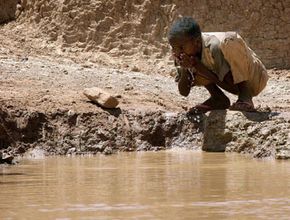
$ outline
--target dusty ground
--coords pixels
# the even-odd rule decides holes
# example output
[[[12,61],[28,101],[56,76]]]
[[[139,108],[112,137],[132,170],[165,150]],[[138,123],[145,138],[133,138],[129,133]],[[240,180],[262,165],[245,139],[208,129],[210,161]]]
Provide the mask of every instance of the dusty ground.
[[[205,100],[209,96],[204,88],[194,87],[187,98],[179,96],[174,79],[174,69],[172,61],[167,53],[153,52],[158,43],[152,46],[152,54],[145,53],[119,54],[121,50],[113,56],[105,51],[94,52],[81,50],[79,46],[74,43],[67,45],[57,40],[52,40],[54,30],[43,30],[50,36],[37,31],[36,25],[23,22],[24,16],[19,21],[0,26],[0,162],[7,158],[7,162],[15,156],[40,151],[46,154],[70,154],[103,153],[108,154],[119,151],[148,150],[157,150],[175,147],[213,151],[232,151],[250,154],[255,157],[263,157],[290,158],[290,70],[269,70],[270,79],[267,87],[254,101],[259,113],[246,113],[227,111],[215,111],[210,113],[187,116],[187,109]],[[91,103],[83,94],[83,89],[95,86],[106,90],[113,95],[117,96],[120,102],[118,109],[113,110],[103,109]],[[134,45],[140,44],[139,51],[144,43],[132,39]],[[158,47],[165,51],[167,47],[164,43]],[[46,27],[46,19],[42,20],[41,28]],[[235,101],[236,97],[229,95],[231,102]],[[39,14],[34,19],[41,19]],[[128,47],[125,52],[131,51]]]
[[[52,112],[58,109],[63,109],[72,110],[76,112],[103,111],[90,103],[83,94],[83,89],[96,86],[106,90],[120,99],[120,103],[119,107],[122,109],[140,109],[146,111],[158,110],[169,111],[183,111],[206,99],[208,95],[207,91],[200,87],[194,87],[191,92],[190,96],[185,98],[179,95],[176,84],[173,77],[156,74],[147,74],[140,72],[131,72],[124,70],[109,68],[92,63],[79,64],[67,59],[56,58],[47,56],[22,56],[8,55],[4,53],[0,54],[1,86],[1,101],[13,105],[46,112]],[[290,110],[290,71],[284,70],[268,70],[271,78],[266,89],[254,100],[257,107],[262,109],[269,108],[273,111],[286,112]],[[232,101],[235,101],[235,96],[229,95]]]

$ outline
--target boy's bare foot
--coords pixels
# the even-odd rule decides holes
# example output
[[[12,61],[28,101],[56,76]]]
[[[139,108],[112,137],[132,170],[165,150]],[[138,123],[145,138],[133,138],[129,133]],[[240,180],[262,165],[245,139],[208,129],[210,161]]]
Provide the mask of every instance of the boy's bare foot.
[[[254,105],[252,101],[252,100],[245,101],[239,100],[238,101],[232,104],[229,108],[230,110],[241,111],[254,112],[257,110],[254,107]]]
[[[215,110],[224,110],[229,108],[230,106],[230,100],[225,96],[223,97],[211,97],[207,100],[201,104],[199,104],[189,110],[191,112],[200,112],[204,113],[208,111]]]

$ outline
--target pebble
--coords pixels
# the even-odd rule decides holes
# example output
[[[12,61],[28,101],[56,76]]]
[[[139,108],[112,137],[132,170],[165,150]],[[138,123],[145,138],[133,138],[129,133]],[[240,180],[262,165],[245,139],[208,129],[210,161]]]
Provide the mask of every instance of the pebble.
[[[132,85],[128,84],[125,86],[125,91],[129,91],[134,89],[134,87]]]

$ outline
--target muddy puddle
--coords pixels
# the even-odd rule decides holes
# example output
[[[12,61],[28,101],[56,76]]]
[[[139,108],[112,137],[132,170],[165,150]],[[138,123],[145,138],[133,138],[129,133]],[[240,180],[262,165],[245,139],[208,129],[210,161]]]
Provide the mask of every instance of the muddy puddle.
[[[289,219],[290,213],[290,161],[254,160],[240,155],[219,153],[209,153],[181,150],[160,152],[122,153],[110,156],[78,157],[55,157],[38,160],[23,160],[19,165],[0,168],[0,219],[156,219]]]

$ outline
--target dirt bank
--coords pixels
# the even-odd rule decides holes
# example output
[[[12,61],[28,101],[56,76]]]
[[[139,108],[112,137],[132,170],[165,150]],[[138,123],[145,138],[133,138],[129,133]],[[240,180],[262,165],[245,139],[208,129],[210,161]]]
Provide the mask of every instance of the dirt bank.
[[[204,88],[195,87],[188,98],[184,98],[179,95],[173,77],[167,77],[159,75],[149,75],[139,72],[131,72],[114,69],[110,69],[91,63],[81,65],[70,60],[64,59],[55,60],[48,57],[15,57],[1,55],[0,61],[1,81],[0,101],[1,105],[0,116],[1,121],[0,134],[1,152],[5,155],[22,155],[34,149],[42,150],[45,155],[102,153],[108,154],[119,151],[150,150],[157,150],[175,147],[183,147],[191,149],[202,149],[210,151],[226,151],[248,153],[256,157],[266,157],[289,158],[290,154],[289,135],[290,131],[289,100],[289,71],[269,71],[272,77],[267,87],[260,96],[255,99],[255,103],[260,108],[260,113],[244,113],[229,111],[215,111],[207,114],[187,115],[186,109],[204,100],[208,95]],[[95,86],[105,89],[113,95],[119,97],[120,104],[118,109],[113,110],[103,109],[92,103],[83,95],[83,88]],[[230,95],[231,100],[235,102],[235,97]]]
[[[287,67],[289,63],[287,46],[289,42],[289,36],[274,29],[280,25],[287,29],[288,22],[282,19],[290,6],[278,3],[274,4],[278,11],[274,16],[265,16],[277,10],[272,10],[272,4],[247,4],[244,17],[253,16],[252,22],[245,22],[241,19],[226,19],[227,23],[221,15],[226,13],[218,3],[198,3],[194,10],[189,6],[191,1],[124,1],[113,0],[107,1],[4,1],[7,10],[0,11],[1,24],[17,17],[15,21],[0,26],[0,162],[9,162],[14,156],[28,154],[36,149],[48,155],[61,154],[112,153],[118,151],[147,150],[156,150],[175,147],[182,147],[212,151],[232,151],[246,153],[259,157],[290,158],[289,123],[290,101],[290,70],[269,69],[271,78],[267,87],[254,101],[260,112],[248,114],[228,111],[216,111],[206,114],[187,116],[186,110],[209,97],[204,88],[193,88],[189,97],[184,98],[179,95],[173,77],[175,72],[166,40],[166,32],[172,20],[178,16],[195,14],[206,31],[236,30],[240,26],[246,38],[261,55],[267,66]],[[103,109],[91,103],[83,94],[83,89],[88,87],[98,87],[106,90],[119,99],[120,103],[117,110]],[[221,13],[205,18],[204,12],[214,7]],[[230,0],[225,3],[235,11],[240,11],[240,5]],[[258,22],[266,25],[259,25],[256,32],[249,31]],[[255,13],[255,8],[263,7],[263,15]],[[229,95],[231,102],[235,101],[236,97]],[[270,17],[273,24],[267,25]],[[219,30],[213,29],[218,26]]]

